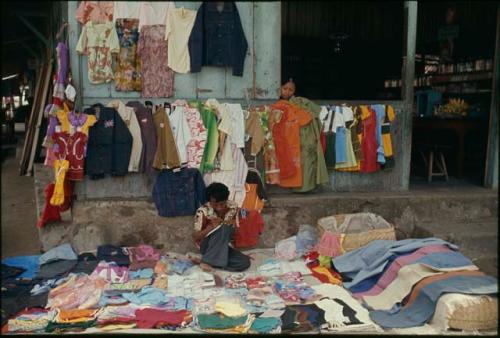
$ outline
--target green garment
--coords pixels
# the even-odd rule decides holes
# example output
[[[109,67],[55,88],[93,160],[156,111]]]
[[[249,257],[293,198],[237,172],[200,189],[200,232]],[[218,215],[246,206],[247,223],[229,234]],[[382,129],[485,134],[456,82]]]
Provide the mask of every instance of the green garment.
[[[220,330],[233,328],[239,326],[244,325],[247,320],[247,316],[235,317],[228,317],[221,314],[198,314],[197,317],[198,324],[201,329],[220,329]]]
[[[281,323],[281,321],[279,318],[271,317],[267,317],[262,318],[256,318],[252,324],[250,330],[251,333],[255,332],[256,333],[268,333],[273,330],[277,328]]]
[[[63,323],[49,322],[46,328],[45,327],[45,332],[54,332],[58,333],[76,331],[82,331],[88,328],[95,326],[97,320],[93,320],[77,323]]]
[[[301,162],[303,183],[301,188],[294,189],[295,192],[307,192],[313,190],[318,185],[324,184],[330,182],[320,139],[321,123],[319,117],[321,107],[306,98],[299,97],[295,97],[289,100],[293,104],[310,113],[313,121],[307,125],[300,128],[301,156]]]
[[[336,156],[335,151],[335,133],[331,132],[327,132],[325,136],[326,136],[326,143],[325,162],[326,164],[328,169],[334,169],[335,167]]]
[[[219,136],[217,123],[216,116],[215,112],[211,109],[205,106],[202,102],[198,101],[191,101],[188,106],[198,109],[203,121],[204,126],[207,131],[207,141],[205,146],[203,155],[199,170],[202,174],[209,171],[212,171],[214,167],[214,163],[217,153],[219,144]]]

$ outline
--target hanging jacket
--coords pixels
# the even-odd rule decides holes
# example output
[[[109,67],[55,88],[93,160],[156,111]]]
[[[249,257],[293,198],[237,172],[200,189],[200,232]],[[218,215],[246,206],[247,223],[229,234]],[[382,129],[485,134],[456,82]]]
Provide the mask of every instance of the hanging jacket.
[[[194,215],[198,207],[205,202],[205,185],[202,177],[198,169],[192,168],[184,168],[179,171],[169,170],[163,170],[158,176],[154,186],[152,195],[160,216],[167,217]]]
[[[141,132],[142,142],[142,147],[141,158],[138,171],[142,173],[153,174],[155,171],[153,167],[157,146],[157,139],[155,125],[151,111],[138,101],[129,101],[125,106],[134,108]]]
[[[131,134],[126,125],[118,113],[114,108],[106,107],[101,104],[96,104],[85,110],[86,114],[96,115],[98,121],[90,128],[89,133],[87,153],[85,164],[85,173],[93,179],[103,178],[107,174],[119,176],[127,174],[131,152],[133,139]]]
[[[202,66],[232,66],[234,76],[243,76],[244,62],[248,46],[242,26],[238,10],[234,2],[225,2],[221,12],[218,11],[216,2],[203,2],[198,10],[194,25],[189,40],[189,49],[191,68],[191,73],[195,73],[200,72]]]

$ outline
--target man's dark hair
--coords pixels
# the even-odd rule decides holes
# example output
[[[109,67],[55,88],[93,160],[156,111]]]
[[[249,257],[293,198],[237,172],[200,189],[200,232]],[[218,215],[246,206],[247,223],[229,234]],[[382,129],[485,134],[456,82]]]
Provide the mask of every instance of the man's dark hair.
[[[228,200],[229,194],[230,194],[229,190],[227,186],[221,183],[215,182],[206,187],[206,198],[208,202],[212,198],[214,198],[216,202],[224,201]]]

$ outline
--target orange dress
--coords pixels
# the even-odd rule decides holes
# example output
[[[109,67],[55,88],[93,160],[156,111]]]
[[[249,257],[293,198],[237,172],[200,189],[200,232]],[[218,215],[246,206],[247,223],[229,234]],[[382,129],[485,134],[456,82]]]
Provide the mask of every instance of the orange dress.
[[[284,112],[282,119],[284,119],[280,125],[282,134],[286,137],[275,138],[276,148],[276,154],[278,158],[278,162],[280,169],[280,181],[279,185],[283,187],[292,187],[296,188],[302,186],[301,150],[300,137],[300,128],[306,125],[312,121],[311,115],[306,111],[284,100],[280,100],[270,107],[273,109],[279,110]],[[291,162],[294,169],[292,174],[285,177],[282,175],[283,171],[283,164],[291,161]]]

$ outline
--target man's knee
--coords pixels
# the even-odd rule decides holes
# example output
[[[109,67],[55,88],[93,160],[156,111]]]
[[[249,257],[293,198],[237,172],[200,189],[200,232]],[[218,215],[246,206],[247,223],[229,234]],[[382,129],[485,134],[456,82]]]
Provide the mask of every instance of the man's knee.
[[[246,255],[242,254],[238,255],[238,259],[233,260],[230,262],[230,266],[227,267],[233,271],[242,271],[246,270],[250,267],[251,263],[250,257]]]

